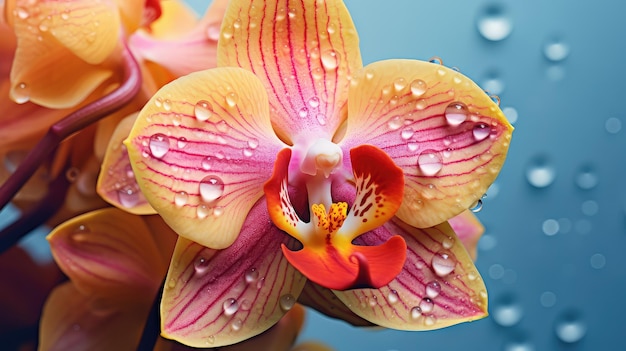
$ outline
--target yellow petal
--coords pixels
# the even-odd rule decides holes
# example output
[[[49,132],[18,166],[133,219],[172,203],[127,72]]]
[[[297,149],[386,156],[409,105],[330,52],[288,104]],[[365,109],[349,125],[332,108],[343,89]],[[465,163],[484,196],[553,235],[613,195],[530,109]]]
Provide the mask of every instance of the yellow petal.
[[[265,91],[256,77],[248,71],[236,68],[220,68],[195,73],[181,78],[165,86],[149,101],[141,112],[126,142],[133,169],[141,190],[152,206],[178,234],[208,247],[223,248],[231,244],[236,238],[250,208],[263,195],[263,184],[270,175],[275,156],[284,145],[273,132],[269,119],[269,108]]]
[[[141,300],[156,293],[165,273],[167,261],[163,259],[150,232],[141,218],[113,208],[107,208],[76,217],[55,228],[48,237],[54,258],[60,267],[70,278],[79,290],[85,294],[121,300]]]
[[[115,302],[93,296],[83,294],[69,281],[55,289],[47,300],[41,319],[39,341],[41,350],[80,351],[84,350],[99,351],[122,350],[135,350],[139,342],[143,328],[150,306],[150,298],[146,298],[136,304],[120,305]]]
[[[155,214],[156,212],[147,201],[140,190],[131,167],[130,161],[126,147],[122,142],[128,135],[136,119],[138,112],[128,116],[119,123],[109,141],[108,148],[103,161],[97,185],[97,191],[104,200],[117,207],[130,213],[139,215],[150,214]]]
[[[416,227],[429,227],[440,223],[464,211],[480,198],[497,176],[505,160],[513,128],[509,123],[498,106],[484,91],[468,78],[458,72],[440,65],[416,60],[388,60],[370,64],[352,78],[349,100],[349,113],[345,137],[340,143],[344,151],[366,142],[384,150],[405,173],[405,188],[403,202],[396,215],[404,221]]]
[[[294,144],[297,139],[314,136],[331,138],[345,118],[349,77],[362,66],[356,30],[345,6],[341,0],[314,1],[274,0],[270,1],[256,0],[230,1],[224,20],[218,45],[218,66],[239,66],[252,71],[260,78],[267,90],[273,113],[272,122],[281,139]]]

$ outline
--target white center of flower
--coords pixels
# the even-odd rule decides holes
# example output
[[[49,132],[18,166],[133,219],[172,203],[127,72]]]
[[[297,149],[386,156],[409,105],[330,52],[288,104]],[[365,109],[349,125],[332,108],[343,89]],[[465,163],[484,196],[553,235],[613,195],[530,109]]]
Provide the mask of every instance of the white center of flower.
[[[332,173],[342,162],[342,150],[338,145],[325,139],[319,139],[310,146],[300,165],[300,169],[302,173],[314,176],[321,172],[327,179]]]

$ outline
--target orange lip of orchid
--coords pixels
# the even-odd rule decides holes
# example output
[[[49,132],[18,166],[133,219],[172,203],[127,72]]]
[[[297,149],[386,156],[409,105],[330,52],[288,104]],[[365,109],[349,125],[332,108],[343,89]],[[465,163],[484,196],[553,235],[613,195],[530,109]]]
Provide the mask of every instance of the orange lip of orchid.
[[[496,103],[476,84],[458,72],[438,64],[414,60],[386,60],[362,67],[356,30],[341,0],[300,2],[288,0],[232,0],[226,10],[218,44],[218,68],[196,72],[180,78],[160,89],[141,111],[125,143],[137,183],[149,204],[179,236],[167,277],[161,307],[163,335],[194,347],[216,347],[242,341],[271,327],[291,308],[307,285],[324,296],[336,296],[335,302],[367,322],[401,330],[430,330],[486,316],[486,290],[465,248],[446,221],[462,212],[482,196],[497,175],[506,157],[512,129]]]

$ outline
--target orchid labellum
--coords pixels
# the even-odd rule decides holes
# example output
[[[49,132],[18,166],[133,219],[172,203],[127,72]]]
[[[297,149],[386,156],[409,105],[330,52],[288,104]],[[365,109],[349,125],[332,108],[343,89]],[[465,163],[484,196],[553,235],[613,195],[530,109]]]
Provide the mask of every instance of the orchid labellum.
[[[486,290],[468,254],[446,220],[460,214],[481,197],[497,175],[505,159],[512,130],[496,103],[467,77],[442,65],[414,60],[386,60],[362,67],[356,30],[342,1],[232,0],[227,8],[218,45],[218,68],[189,74],[161,88],[141,111],[126,142],[133,170],[145,198],[179,236],[169,270],[161,307],[163,335],[195,347],[221,346],[244,340],[272,326],[295,303],[305,286],[337,297],[334,303],[343,304],[359,317],[376,325],[405,330],[428,330],[485,317],[487,306]]]

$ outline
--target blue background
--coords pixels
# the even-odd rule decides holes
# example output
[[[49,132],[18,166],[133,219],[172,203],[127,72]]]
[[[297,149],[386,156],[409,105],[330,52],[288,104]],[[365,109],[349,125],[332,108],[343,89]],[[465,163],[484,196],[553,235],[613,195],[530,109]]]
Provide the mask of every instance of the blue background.
[[[490,316],[482,320],[431,332],[374,331],[357,329],[314,313],[310,314],[302,339],[321,339],[338,350],[430,350],[540,351],[547,350],[624,350],[626,306],[623,289],[626,285],[626,208],[626,88],[625,3],[616,0],[584,1],[558,0],[493,1],[425,0],[383,1],[345,0],[360,36],[364,64],[387,58],[415,58],[425,60],[438,55],[447,66],[455,67],[501,98],[501,106],[516,128],[506,164],[484,201],[484,208],[478,215],[487,230],[480,242],[477,264],[489,290]],[[479,24],[509,24],[512,31],[479,31]],[[203,2],[195,1],[196,7],[202,8]]]
[[[415,58],[424,60],[439,56],[446,66],[455,67],[501,98],[501,106],[516,128],[506,164],[484,200],[484,209],[478,214],[487,231],[479,243],[479,256],[476,264],[488,287],[490,316],[482,320],[431,332],[407,332],[359,329],[311,312],[300,340],[321,340],[338,350],[373,350],[377,351],[436,350],[532,351],[555,350],[624,350],[626,304],[623,297],[626,277],[626,203],[626,90],[625,3],[617,0],[578,1],[564,0],[487,1],[469,0],[388,0],[345,0],[360,36],[364,64],[387,58]],[[479,24],[495,15],[495,24],[510,25],[510,33],[487,31],[481,34]],[[189,1],[201,13],[209,1]],[[504,37],[495,42],[493,35]]]

